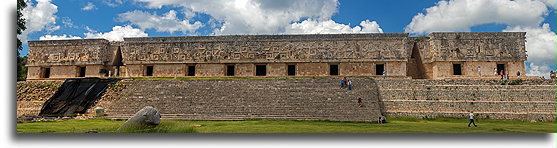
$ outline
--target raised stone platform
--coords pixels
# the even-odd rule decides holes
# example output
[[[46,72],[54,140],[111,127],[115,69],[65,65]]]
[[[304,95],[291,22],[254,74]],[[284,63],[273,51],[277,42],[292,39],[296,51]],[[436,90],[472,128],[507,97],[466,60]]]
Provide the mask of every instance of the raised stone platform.
[[[480,119],[502,119],[532,121],[555,121],[555,82],[550,80],[525,80],[519,85],[502,85],[500,80],[437,80],[383,79],[373,80],[362,78],[353,78],[354,91],[339,88],[339,79],[333,79],[328,77],[314,78],[297,79],[279,78],[275,79],[215,80],[123,80],[110,87],[97,104],[107,109],[110,118],[123,119],[127,118],[143,107],[149,105],[154,106],[162,112],[162,118],[169,119],[200,120],[239,120],[251,118],[305,120],[366,121],[375,121],[380,112],[389,117],[406,116],[421,118],[452,117],[463,118],[468,111],[475,111]],[[59,85],[56,81],[40,82],[17,82],[18,110],[18,116],[32,116],[37,115],[45,100],[49,98],[56,90]],[[364,107],[357,107],[357,97],[364,99]],[[93,109],[89,109],[88,113],[94,113]]]
[[[302,80],[198,80],[182,81],[178,80],[146,81],[134,81],[125,83],[129,86],[122,93],[122,98],[112,103],[107,112],[114,118],[126,118],[144,106],[153,106],[161,112],[162,118],[173,119],[200,120],[237,120],[249,118],[280,119],[309,120],[363,121],[375,121],[380,114],[378,101],[377,89],[374,80],[362,79],[353,79],[354,89],[351,91],[339,88],[339,79],[304,79]],[[357,103],[358,96],[363,99],[364,107],[359,107]]]

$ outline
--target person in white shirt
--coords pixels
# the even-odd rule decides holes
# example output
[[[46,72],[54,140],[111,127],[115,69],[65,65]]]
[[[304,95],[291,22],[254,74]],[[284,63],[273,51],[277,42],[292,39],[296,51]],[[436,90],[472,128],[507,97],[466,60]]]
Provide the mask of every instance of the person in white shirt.
[[[473,111],[470,111],[469,115],[468,113],[469,119],[468,117],[469,121],[468,127],[470,127],[470,124],[473,124],[476,128],[477,126],[474,121],[474,116]]]

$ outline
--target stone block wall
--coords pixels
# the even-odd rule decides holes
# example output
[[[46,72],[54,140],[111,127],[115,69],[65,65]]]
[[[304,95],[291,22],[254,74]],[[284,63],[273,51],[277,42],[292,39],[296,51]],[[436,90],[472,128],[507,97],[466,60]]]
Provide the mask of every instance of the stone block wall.
[[[16,97],[17,109],[17,116],[36,116],[39,114],[43,104],[47,100],[54,94],[61,85],[63,81],[37,81],[33,82],[17,82],[16,84],[17,90],[16,94],[17,98]]]
[[[287,71],[287,64],[285,63],[270,63],[266,65],[268,70],[267,72],[267,76],[284,76],[288,74]]]
[[[196,64],[196,70],[195,75],[198,76],[206,77],[209,76],[224,76],[226,72],[226,65],[224,64]]]
[[[104,106],[111,118],[117,118],[126,119],[145,106],[153,106],[161,112],[162,118],[169,119],[202,120],[240,120],[248,118],[283,119],[306,120],[366,121],[375,121],[380,114],[376,86],[372,80],[364,79],[353,79],[355,87],[352,91],[339,88],[338,79],[304,79],[300,80],[227,80],[223,81],[217,80],[197,80],[185,81],[175,80],[153,81],[139,81],[121,82],[127,87],[120,92],[120,99],[112,102],[108,107]],[[359,107],[357,103],[358,96],[363,99],[364,107]]]
[[[112,118],[127,118],[145,105],[152,105],[160,109],[163,113],[163,118],[174,119],[203,120],[238,120],[246,118],[267,118],[319,120],[324,119],[347,121],[372,121],[379,111],[391,117],[406,116],[421,118],[449,117],[464,118],[468,111],[474,111],[480,118],[534,121],[555,121],[555,82],[544,80],[525,80],[522,85],[501,85],[499,80],[396,80],[392,79],[384,80],[352,79],[354,84],[354,91],[349,91],[338,88],[338,79],[304,79],[300,80],[241,80],[227,81],[205,80],[177,81],[123,80],[109,87],[95,106],[105,107]],[[51,97],[63,81],[17,82],[17,116],[37,115],[44,102]],[[357,97],[363,97],[366,108],[355,107]],[[89,109],[87,113],[93,113],[93,109]],[[354,113],[361,112],[366,115]]]
[[[496,76],[495,72],[497,68],[497,64],[505,64],[506,73],[508,72],[510,78],[516,78],[517,71],[521,72],[522,76],[525,76],[525,72],[523,62],[515,61],[507,61],[491,62],[469,61],[455,61],[451,62],[434,62],[432,70],[433,75],[432,79],[468,78],[468,79],[472,78],[476,79],[481,78],[489,78],[496,79],[500,77],[498,74]],[[453,64],[461,64],[461,69],[462,75],[453,75]],[[478,74],[477,69],[480,65],[481,72],[481,76]]]
[[[362,62],[360,63],[340,63],[339,66],[340,75],[359,76],[370,76],[375,75],[375,64],[370,62]]]
[[[468,111],[473,111],[477,113],[479,118],[500,119],[509,119],[531,121],[555,121],[555,83],[551,81],[535,80],[525,80],[524,85],[500,85],[500,81],[494,80],[378,80],[378,85],[382,103],[384,104],[384,113],[390,116],[409,116],[421,118],[450,117],[455,117],[460,118],[464,117]]]
[[[297,74],[304,76],[328,76],[329,74],[329,63],[297,63],[296,70],[297,70]]]
[[[236,64],[235,67],[235,75],[238,76],[254,76],[255,74],[255,65],[253,64]]]

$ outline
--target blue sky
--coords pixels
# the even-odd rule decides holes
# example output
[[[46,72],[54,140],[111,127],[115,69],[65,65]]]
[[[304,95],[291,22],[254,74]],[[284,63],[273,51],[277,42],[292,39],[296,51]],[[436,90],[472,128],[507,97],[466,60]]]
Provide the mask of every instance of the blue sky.
[[[279,1],[267,0],[214,0],[208,1],[190,0],[35,0],[28,0],[29,6],[24,13],[24,17],[28,18],[28,29],[20,36],[24,41],[35,40],[79,38],[105,38],[111,40],[120,40],[124,37],[148,36],[152,37],[161,36],[220,35],[235,34],[288,34],[341,33],[400,33],[407,32],[414,36],[426,35],[431,32],[440,31],[461,31],[484,32],[517,31],[527,32],[527,47],[529,59],[526,65],[531,75],[543,75],[551,69],[555,69],[555,28],[556,24],[555,7],[555,0],[452,0],[448,1],[430,0],[387,0],[383,1],[355,0],[283,0]],[[26,56],[28,48],[26,43],[22,54]]]

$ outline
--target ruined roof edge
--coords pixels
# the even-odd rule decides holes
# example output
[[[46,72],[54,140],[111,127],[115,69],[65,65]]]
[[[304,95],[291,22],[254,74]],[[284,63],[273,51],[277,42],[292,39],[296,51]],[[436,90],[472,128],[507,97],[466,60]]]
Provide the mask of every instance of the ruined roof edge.
[[[428,35],[432,39],[505,39],[503,38],[510,39],[525,39],[526,32],[433,32]]]
[[[65,40],[44,40],[28,41],[29,47],[38,46],[42,46],[61,45],[74,45],[93,44],[104,44],[109,43],[109,41],[105,39],[67,39]]]
[[[163,42],[192,41],[257,41],[280,40],[325,40],[348,39],[403,39],[408,37],[408,33],[363,33],[361,34],[315,34],[277,35],[234,35],[212,36],[194,36],[172,37],[140,37],[124,38],[124,42]]]

